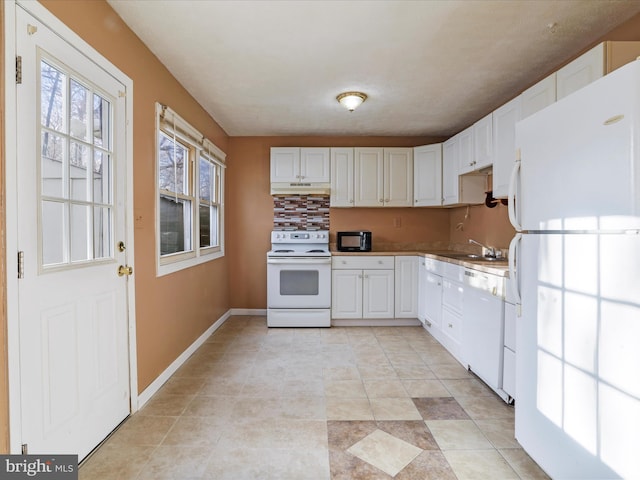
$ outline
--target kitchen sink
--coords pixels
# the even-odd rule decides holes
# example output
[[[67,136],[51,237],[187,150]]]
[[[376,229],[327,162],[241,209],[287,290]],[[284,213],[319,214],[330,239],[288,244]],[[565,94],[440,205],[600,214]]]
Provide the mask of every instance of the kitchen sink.
[[[467,260],[475,262],[505,262],[508,260],[503,257],[498,258],[492,257],[488,257],[476,254],[466,253],[461,253],[455,252],[453,253],[445,253],[440,255],[444,257],[458,259],[463,260]]]

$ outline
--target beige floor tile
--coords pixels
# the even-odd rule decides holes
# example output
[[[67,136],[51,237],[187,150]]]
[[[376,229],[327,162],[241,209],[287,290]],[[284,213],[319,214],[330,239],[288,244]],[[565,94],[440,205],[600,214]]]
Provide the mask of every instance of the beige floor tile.
[[[212,417],[219,423],[223,423],[231,418],[231,413],[233,409],[233,402],[229,400],[229,397],[223,396],[205,396],[201,395],[194,398],[193,401],[184,409],[183,417]]]
[[[513,406],[508,405],[496,395],[491,396],[463,396],[455,397],[458,402],[464,409],[472,419],[477,420],[487,419],[514,418],[514,410]]]
[[[430,397],[448,397],[451,395],[440,380],[402,380],[402,383],[409,394],[409,396],[413,398]]]
[[[428,367],[433,371],[437,378],[442,379],[463,379],[474,378],[472,374],[467,371],[461,364],[457,363],[453,364],[433,364]]]
[[[195,397],[194,395],[181,395],[165,394],[160,392],[155,395],[139,410],[138,415],[163,416],[180,416]]]
[[[137,477],[151,457],[152,453],[156,447],[148,446],[120,445],[113,445],[108,441],[88,458],[79,469],[79,479],[84,480],[133,480]]]
[[[517,480],[519,477],[502,456],[495,450],[447,450],[443,451],[446,458],[453,470],[459,480],[497,479],[504,480]]]
[[[327,419],[330,420],[374,420],[373,412],[369,400],[366,398],[346,398],[326,397]]]
[[[443,454],[440,450],[425,450],[418,457],[393,478],[397,480],[458,480]]]
[[[198,395],[213,396],[235,396],[240,395],[243,387],[247,380],[242,378],[223,378],[216,377],[205,379]]]
[[[300,379],[287,377],[284,381],[281,392],[281,396],[285,397],[294,396],[324,396],[324,383],[321,377],[319,378]]]
[[[520,444],[516,441],[514,431],[514,418],[498,418],[500,419],[480,420],[475,420],[475,422],[496,449],[507,449],[520,448]]]
[[[499,451],[510,465],[523,480],[548,480],[549,478],[543,470],[529,457],[525,451],[519,448],[500,449]]]
[[[432,370],[424,364],[418,365],[409,365],[393,366],[399,378],[403,379],[426,380],[435,379],[436,377]]]
[[[283,390],[284,386],[284,373],[279,376],[267,376],[260,378],[253,378],[249,381],[247,381],[243,387],[241,395],[244,396],[258,397],[269,396],[279,396]]]
[[[272,478],[279,480],[298,480],[302,479],[327,480],[330,478],[329,458],[327,450],[321,449],[275,449],[269,452],[270,458],[269,462],[270,466],[269,473]]]
[[[275,416],[286,419],[315,420],[327,420],[325,397],[321,396],[315,396],[313,397],[307,396],[305,397],[282,397],[278,399],[278,407],[271,413]]]
[[[208,479],[225,480],[254,479],[277,480],[271,473],[270,459],[272,453],[272,449],[260,449],[248,448],[240,446],[227,447],[219,445],[214,448],[204,471],[203,479]]]
[[[377,429],[362,440],[358,442],[348,449],[348,452],[392,476],[396,475],[422,452],[423,450],[378,429]]]
[[[491,444],[472,420],[427,420],[426,424],[439,446],[443,450],[462,450],[489,449],[493,448]]]
[[[325,380],[324,384],[325,396],[329,397],[348,398],[368,398],[362,381],[358,379],[359,380]]]
[[[442,382],[453,397],[462,396],[492,396],[496,394],[484,383],[474,378],[469,378],[467,379],[443,379]]]
[[[460,363],[446,350],[442,347],[421,354],[420,355],[424,362],[428,365],[460,365]]]
[[[159,391],[158,394],[189,395],[193,395],[198,394],[206,383],[206,378],[200,377],[177,377],[173,376],[165,383]]]
[[[211,451],[210,447],[160,446],[154,451],[150,460],[144,467],[136,480],[155,480],[200,479],[204,473]]]
[[[223,425],[219,419],[214,417],[180,417],[176,422],[163,441],[162,445],[205,446],[209,446],[215,444],[221,436],[224,430]]]
[[[130,417],[114,432],[109,441],[113,445],[144,445],[151,446],[160,444],[176,421],[178,417],[148,416],[144,416],[135,414]]]
[[[239,422],[228,426],[220,440],[219,444],[224,447],[235,448],[241,447],[259,449],[281,448],[288,449],[296,448],[305,449],[327,449],[327,421],[309,420],[293,420],[281,418],[270,418]]]
[[[360,374],[356,366],[344,366],[342,367],[327,367],[323,368],[323,377],[325,381],[330,380],[360,380]]]
[[[387,357],[392,365],[393,367],[397,367],[423,364],[421,357],[416,353],[408,353],[387,353]]]
[[[394,368],[389,364],[385,365],[375,364],[362,364],[358,363],[358,369],[362,378],[365,379],[397,379],[398,377],[396,372]]]
[[[370,401],[375,420],[421,420],[422,417],[410,398],[372,398]]]
[[[400,380],[392,379],[385,380],[369,379],[363,379],[364,387],[367,394],[368,398],[408,398],[409,396],[402,383]]]

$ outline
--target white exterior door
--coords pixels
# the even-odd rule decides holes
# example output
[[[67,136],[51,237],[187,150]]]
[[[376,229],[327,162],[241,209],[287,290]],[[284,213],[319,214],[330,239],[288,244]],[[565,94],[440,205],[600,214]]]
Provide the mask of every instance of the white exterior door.
[[[125,242],[126,150],[125,87],[111,75],[21,8],[16,7],[16,49],[22,60],[22,83],[17,86],[17,176],[18,250],[23,253],[22,277],[18,282],[21,432],[11,434],[20,436],[30,453],[78,454],[81,460],[130,413],[130,394],[127,295],[128,275],[118,276],[119,265],[126,266],[127,257]]]

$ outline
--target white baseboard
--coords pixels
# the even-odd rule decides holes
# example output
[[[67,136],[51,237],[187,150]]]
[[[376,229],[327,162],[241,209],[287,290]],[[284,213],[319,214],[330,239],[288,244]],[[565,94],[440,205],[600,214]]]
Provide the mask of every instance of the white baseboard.
[[[234,308],[229,310],[231,315],[252,316],[266,316],[268,310],[264,309],[242,309]]]
[[[331,326],[365,326],[370,327],[393,326],[420,326],[423,324],[417,319],[404,318],[400,319],[380,319],[365,318],[361,319],[331,319]]]
[[[233,315],[232,310],[229,310],[212,325],[162,372],[137,398],[137,405],[138,409],[142,408],[149,400],[170,378],[203,343],[231,316]]]

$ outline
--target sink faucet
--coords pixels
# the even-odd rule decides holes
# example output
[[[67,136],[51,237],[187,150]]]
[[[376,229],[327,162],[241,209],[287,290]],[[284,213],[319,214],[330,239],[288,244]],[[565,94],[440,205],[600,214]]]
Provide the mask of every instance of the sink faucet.
[[[492,258],[496,258],[496,251],[494,247],[487,246],[483,244],[472,239],[469,239],[469,243],[478,245],[479,246],[483,247],[486,251],[485,256],[488,257]]]

